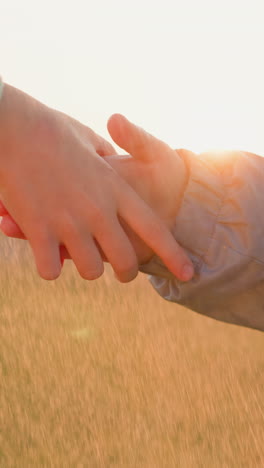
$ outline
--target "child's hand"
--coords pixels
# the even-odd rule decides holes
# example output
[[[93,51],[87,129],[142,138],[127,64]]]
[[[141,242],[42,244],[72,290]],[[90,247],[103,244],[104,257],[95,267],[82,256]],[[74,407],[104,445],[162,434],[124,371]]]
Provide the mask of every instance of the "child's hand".
[[[109,131],[116,143],[134,156],[135,160],[129,156],[108,156],[105,159],[138,193],[151,207],[154,210],[170,229],[174,224],[182,193],[184,189],[186,178],[185,168],[183,162],[175,151],[170,148],[164,143],[148,134],[141,129],[130,123],[123,116],[115,115],[109,120],[108,127]],[[120,220],[136,252],[139,263],[144,263],[148,261],[154,253],[153,249],[148,247],[149,243],[143,242],[125,222]],[[2,210],[3,220],[1,226],[2,230],[7,236],[25,238],[22,232],[9,215],[3,212],[3,205]],[[61,247],[61,255],[65,258],[71,258],[65,247]],[[182,275],[180,279],[184,279]]]
[[[140,196],[166,224],[170,230],[175,225],[177,213],[180,205],[187,180],[187,173],[184,162],[184,156],[191,152],[187,150],[180,149],[176,151],[171,148],[166,144],[130,122],[122,115],[115,114],[108,120],[108,130],[115,143],[122,148],[129,154],[123,156],[117,155],[111,155],[104,158],[119,174],[122,178],[126,180]],[[124,223],[124,228],[129,237],[138,256],[139,263],[145,263],[153,256],[154,252]]]
[[[138,262],[133,248],[120,223],[122,218],[164,262],[170,271],[179,278],[184,279],[183,267],[190,262],[165,225],[121,177],[97,153],[106,154],[96,148],[90,137],[89,129],[61,113],[48,108],[32,98],[10,86],[5,86],[0,105],[0,177],[1,197],[6,207],[31,244],[40,276],[46,279],[55,279],[61,272],[59,245],[65,245],[81,276],[87,279],[95,279],[103,273],[102,250],[121,281],[129,281],[136,276],[138,269]]]

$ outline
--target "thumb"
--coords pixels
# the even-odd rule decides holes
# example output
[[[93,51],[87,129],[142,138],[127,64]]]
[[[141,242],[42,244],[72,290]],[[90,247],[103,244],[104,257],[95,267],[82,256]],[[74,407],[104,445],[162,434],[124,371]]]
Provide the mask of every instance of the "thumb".
[[[108,121],[107,127],[110,135],[114,142],[120,147],[135,158],[144,161],[148,161],[157,159],[161,156],[163,160],[167,153],[170,156],[173,151],[168,145],[145,131],[145,130],[132,123],[121,114],[113,114]]]

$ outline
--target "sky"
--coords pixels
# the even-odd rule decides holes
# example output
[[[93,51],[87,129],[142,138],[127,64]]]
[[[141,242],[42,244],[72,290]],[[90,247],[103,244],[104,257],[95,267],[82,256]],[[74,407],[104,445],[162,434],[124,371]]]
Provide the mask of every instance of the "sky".
[[[109,138],[106,127],[107,119],[115,112],[121,113],[175,148],[186,148],[198,152],[213,149],[240,149],[264,155],[264,0],[129,0],[77,0],[73,1],[49,0],[7,0],[0,3],[0,73],[5,81],[21,89],[50,106],[67,113],[84,123],[103,136]]]

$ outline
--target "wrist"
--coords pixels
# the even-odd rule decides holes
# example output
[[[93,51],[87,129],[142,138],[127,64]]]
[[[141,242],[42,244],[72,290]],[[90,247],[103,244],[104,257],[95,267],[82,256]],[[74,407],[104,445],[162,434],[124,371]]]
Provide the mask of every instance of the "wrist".
[[[32,147],[34,140],[39,146],[42,141],[46,143],[52,135],[54,124],[52,117],[53,114],[49,108],[32,97],[18,89],[5,83],[0,104],[0,158],[12,159],[12,156],[17,157],[21,156],[29,143]]]
[[[21,130],[22,120],[19,125],[19,118],[18,105],[19,101],[18,96],[19,91],[15,88],[5,83],[2,89],[2,94],[0,104],[0,154],[2,158],[5,155],[9,157],[10,153],[10,150],[14,144],[17,138],[18,134]]]

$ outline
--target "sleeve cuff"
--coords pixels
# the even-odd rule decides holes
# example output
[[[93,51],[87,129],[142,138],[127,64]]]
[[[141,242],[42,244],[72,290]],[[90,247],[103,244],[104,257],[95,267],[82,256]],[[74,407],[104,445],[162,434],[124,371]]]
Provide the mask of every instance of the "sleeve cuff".
[[[189,172],[189,177],[182,200],[172,232],[175,238],[191,259],[194,265],[195,271],[195,275],[198,273],[210,244],[210,241],[213,237],[215,226],[225,198],[225,185],[222,179],[229,175],[233,165],[233,157],[230,158],[230,152],[225,152],[226,156],[216,153],[214,158],[208,152],[197,156],[187,151],[184,159]],[[155,256],[148,263],[140,266],[140,271],[151,275],[169,279],[176,279],[173,275],[162,262],[159,257]]]

